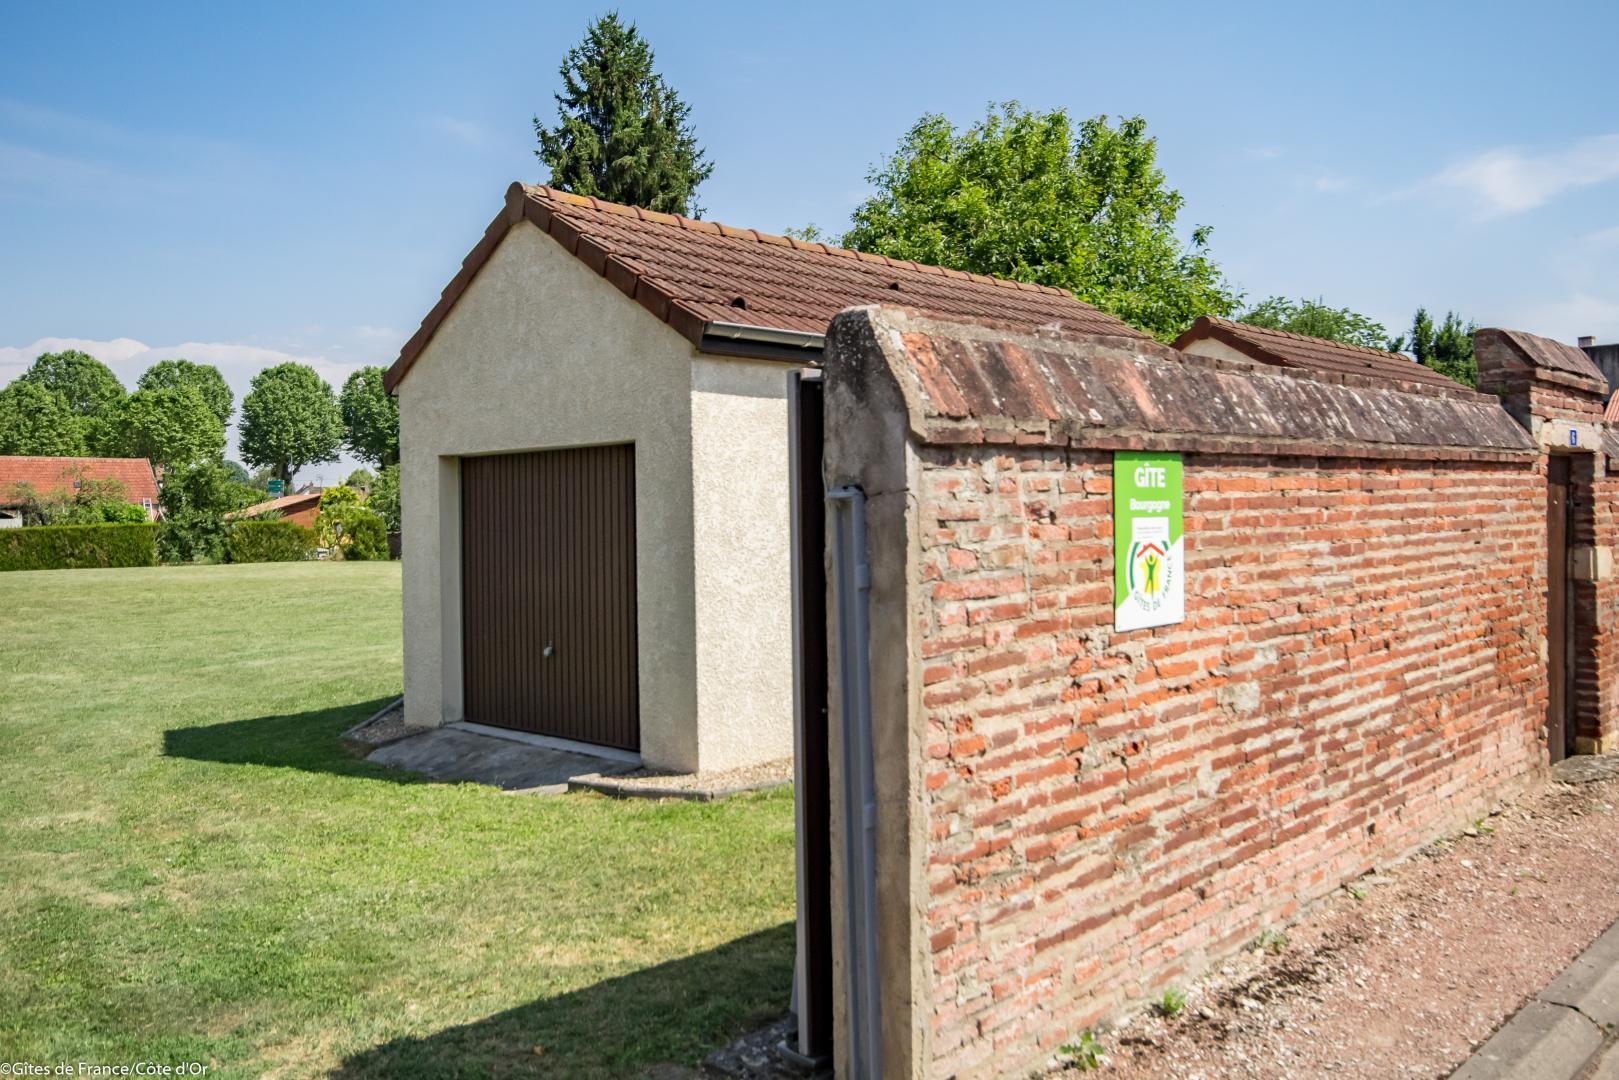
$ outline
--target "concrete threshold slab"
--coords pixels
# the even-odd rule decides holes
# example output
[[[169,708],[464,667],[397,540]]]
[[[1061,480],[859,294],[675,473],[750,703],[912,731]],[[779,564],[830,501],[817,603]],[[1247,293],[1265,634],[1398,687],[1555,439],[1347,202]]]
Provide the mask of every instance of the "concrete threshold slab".
[[[465,721],[460,721],[447,725],[450,729],[466,731],[494,738],[507,740],[537,747],[581,754],[611,761],[626,763],[638,768],[642,761],[638,753],[614,748]]]
[[[1614,923],[1549,984],[1518,1011],[1452,1075],[1452,1080],[1570,1080],[1602,1076],[1619,1080],[1619,1052],[1615,1049],[1619,1020],[1619,922]]]
[[[638,761],[615,760],[580,752],[491,736],[453,726],[421,732],[381,747],[366,757],[369,761],[417,772],[436,780],[451,782],[461,781],[487,784],[508,792],[530,794],[555,794],[564,792],[575,777],[610,775],[637,769]]]

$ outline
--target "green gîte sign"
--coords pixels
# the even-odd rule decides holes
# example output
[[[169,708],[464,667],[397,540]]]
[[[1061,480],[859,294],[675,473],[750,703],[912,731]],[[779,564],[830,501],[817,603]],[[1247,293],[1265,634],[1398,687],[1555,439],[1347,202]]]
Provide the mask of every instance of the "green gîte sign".
[[[1113,472],[1115,585],[1115,629],[1129,630],[1176,624],[1184,618],[1184,589],[1182,460],[1178,453],[1115,452]]]
[[[278,478],[267,480],[267,494],[273,497],[279,497],[283,494],[284,488],[283,481]]]

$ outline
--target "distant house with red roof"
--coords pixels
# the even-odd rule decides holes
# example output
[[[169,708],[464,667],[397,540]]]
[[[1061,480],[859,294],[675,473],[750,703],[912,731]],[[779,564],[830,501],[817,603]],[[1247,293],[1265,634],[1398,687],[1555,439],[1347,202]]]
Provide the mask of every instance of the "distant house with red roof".
[[[300,525],[312,527],[320,507],[321,491],[298,493],[264,501],[226,515],[226,520],[238,520],[273,513],[283,520],[288,520]]]
[[[21,508],[24,502],[18,487],[29,488],[41,494],[59,490],[76,491],[84,482],[115,480],[122,485],[127,501],[145,510],[149,521],[158,517],[159,496],[157,478],[151,463],[145,458],[52,457],[30,456],[0,456],[0,528],[16,527],[22,524]]]

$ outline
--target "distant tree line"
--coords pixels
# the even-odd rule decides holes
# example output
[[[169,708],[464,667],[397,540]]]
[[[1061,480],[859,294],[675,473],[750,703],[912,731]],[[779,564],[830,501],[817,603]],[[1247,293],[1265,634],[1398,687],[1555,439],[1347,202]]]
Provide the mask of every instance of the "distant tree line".
[[[336,460],[343,447],[381,472],[358,471],[390,528],[398,528],[398,404],[382,387],[383,367],[363,367],[350,375],[339,396],[309,365],[286,363],[259,371],[242,401],[239,430],[241,457],[255,472],[224,458],[226,427],[235,411],[234,393],[215,366],[168,358],[148,367],[130,393],[107,366],[83,351],[70,350],[44,354],[0,392],[0,455],[133,457],[149,459],[160,472],[164,557],[171,560],[216,559],[223,553],[224,515],[264,500],[269,479],[280,479],[289,491],[296,472],[309,465]],[[25,492],[25,522],[42,525],[119,519],[122,494],[102,484],[80,485],[76,492]]]
[[[1164,340],[1171,340],[1201,315],[1213,315],[1371,348],[1403,352],[1468,386],[1476,385],[1469,324],[1451,312],[1439,323],[1419,308],[1408,333],[1391,338],[1383,324],[1347,308],[1335,308],[1324,301],[1272,296],[1250,306],[1213,260],[1206,225],[1177,231],[1184,200],[1158,166],[1157,141],[1142,118],[1074,117],[1062,108],[1042,112],[1009,102],[991,106],[983,120],[960,128],[938,113],[922,116],[901,138],[895,151],[866,174],[872,189],[841,234],[827,234],[813,224],[786,231],[796,238],[1015,280],[1056,286]],[[698,142],[688,106],[655,68],[653,50],[634,24],[612,13],[591,22],[582,40],[564,57],[553,125],[535,117],[536,154],[550,169],[549,183],[566,190],[661,211],[698,215],[696,191],[715,168]]]

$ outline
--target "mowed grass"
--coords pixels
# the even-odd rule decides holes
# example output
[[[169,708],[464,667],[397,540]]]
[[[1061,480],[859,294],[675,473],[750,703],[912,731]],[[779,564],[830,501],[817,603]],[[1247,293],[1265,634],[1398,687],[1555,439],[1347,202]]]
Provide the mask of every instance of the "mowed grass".
[[[623,802],[593,796],[521,797],[474,785],[432,784],[356,759],[336,737],[401,691],[399,565],[348,563],[0,573],[0,1062],[212,1062],[212,1076],[636,1076],[658,1061],[688,1062],[785,1010],[792,958],[792,801],[784,791],[711,804]]]

